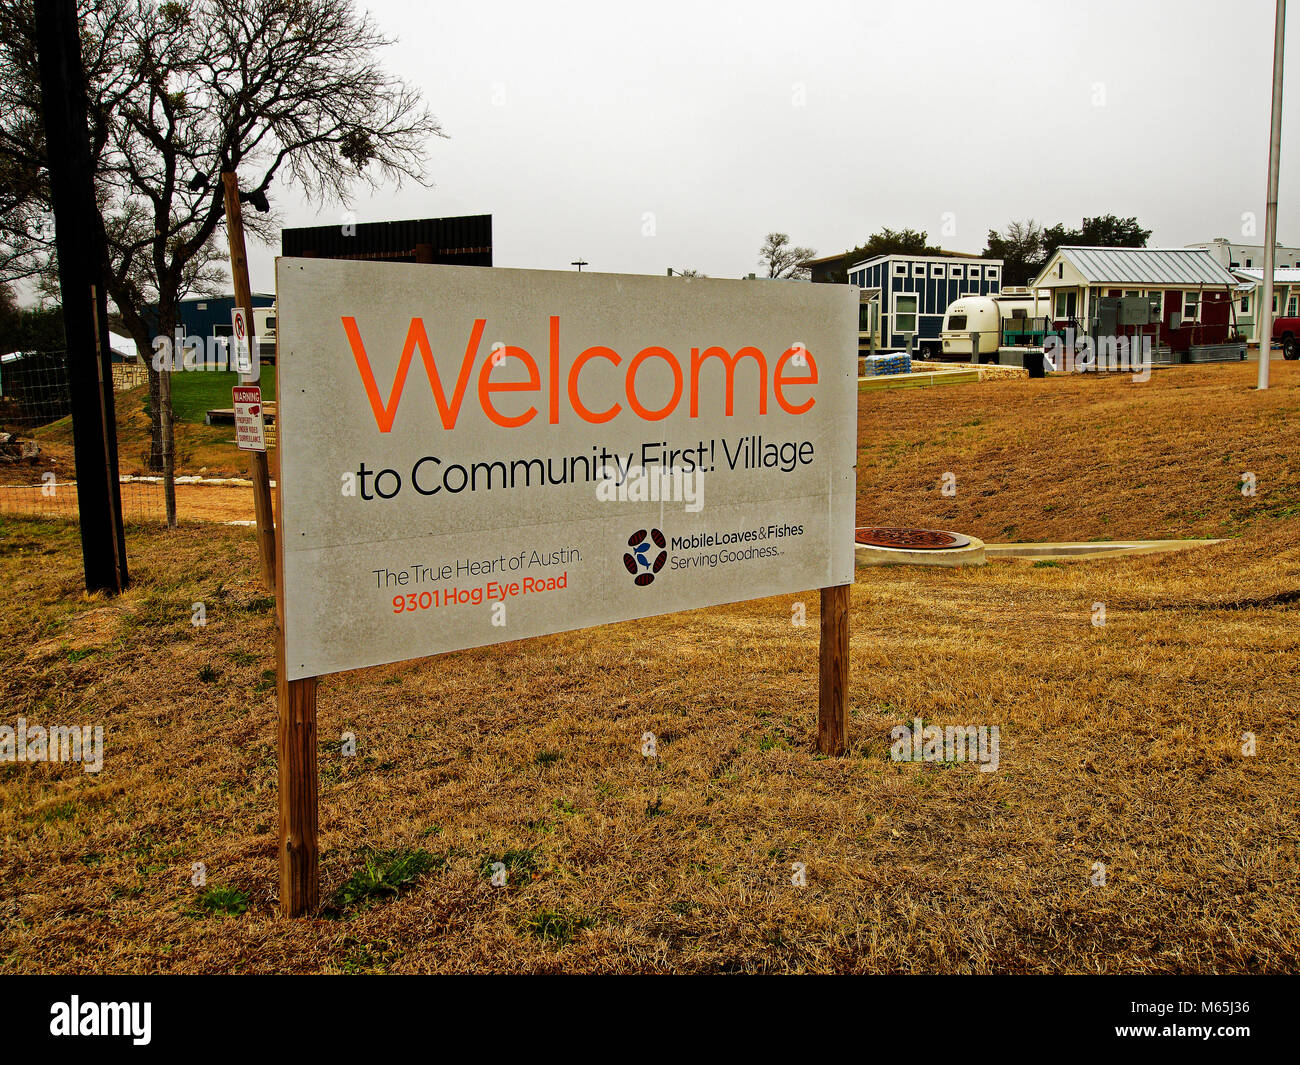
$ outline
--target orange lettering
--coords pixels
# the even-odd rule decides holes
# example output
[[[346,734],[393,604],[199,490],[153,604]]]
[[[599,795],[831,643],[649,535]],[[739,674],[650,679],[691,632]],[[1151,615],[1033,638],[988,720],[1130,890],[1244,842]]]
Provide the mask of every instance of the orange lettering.
[[[662,347],[652,346],[641,350],[630,362],[626,380],[626,392],[629,405],[640,418],[648,421],[663,420],[672,413],[680,399],[683,388],[683,376],[681,366],[672,352]],[[651,357],[657,357],[666,361],[672,371],[674,379],[674,391],[667,404],[658,411],[651,411],[640,403],[635,390],[635,377],[640,365]]]
[[[468,343],[451,402],[448,404],[427,336],[422,318],[412,318],[387,405],[381,399],[372,368],[353,317],[342,317],[342,322],[380,432],[387,433],[391,431],[414,350],[418,345],[444,428],[453,428],[456,423],[471,369],[485,326],[485,319],[476,319]]]
[[[815,385],[818,381],[818,372],[812,353],[801,347],[793,347],[786,350],[777,362],[773,377],[774,394],[778,404],[787,414],[800,415],[811,409],[815,402],[815,397],[810,397],[802,404],[792,405],[785,399],[782,390],[786,384]],[[787,362],[801,353],[804,357],[809,368],[809,377],[789,378],[784,375],[783,369]]]
[[[698,417],[700,369],[707,358],[714,357],[721,359],[725,367],[725,416],[732,416],[734,411],[734,381],[736,364],[743,357],[751,357],[758,363],[760,376],[758,410],[761,415],[766,413],[767,364],[762,350],[749,346],[739,348],[734,356],[721,347],[713,346],[705,349],[702,355],[699,348],[691,348],[691,382],[690,417]]]
[[[490,382],[489,378],[494,366],[494,357],[487,360],[483,365],[479,375],[478,388],[479,401],[485,413],[492,422],[504,428],[517,428],[531,420],[537,413],[536,406],[531,406],[520,416],[506,416],[499,413],[490,398],[491,393],[535,390],[540,388],[540,377],[538,368],[530,353],[523,348],[507,345],[501,349],[501,363],[510,358],[519,358],[528,369],[529,380],[525,382]]]
[[[616,366],[621,362],[621,358],[616,351],[604,346],[594,346],[584,350],[575,360],[570,370],[568,382],[568,396],[573,409],[587,422],[599,424],[612,420],[622,409],[620,404],[616,403],[603,412],[595,413],[586,408],[579,398],[577,383],[581,369],[590,359],[599,357],[606,359]]]

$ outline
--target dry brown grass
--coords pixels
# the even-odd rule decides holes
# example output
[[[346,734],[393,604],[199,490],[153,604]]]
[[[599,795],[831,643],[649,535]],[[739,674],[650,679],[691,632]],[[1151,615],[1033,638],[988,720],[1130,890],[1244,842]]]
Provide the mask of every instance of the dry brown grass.
[[[1291,592],[1300,587],[1300,522],[1193,553],[1044,567],[1008,562],[968,571],[863,569],[853,592],[852,754],[839,760],[814,755],[816,595],[807,628],[792,627],[789,599],[766,600],[462,653],[324,679],[319,700],[323,886],[328,896],[362,863],[365,850],[426,849],[441,863],[397,899],[303,921],[276,916],[273,610],[256,585],[253,539],[241,529],[133,533],[134,587],[114,603],[79,594],[77,544],[68,529],[10,520],[2,549],[5,721],[105,724],[107,759],[98,778],[69,765],[0,765],[0,972],[544,971],[1285,971],[1300,965],[1295,766],[1300,649]],[[936,723],[1000,725],[1001,771],[890,762],[888,729],[917,715]],[[241,916],[192,916],[191,863],[204,862],[211,882],[247,891],[251,908]],[[511,851],[531,853],[534,876],[498,890],[483,875],[484,863]],[[550,911],[578,925],[570,943],[541,941],[527,923]],[[658,734],[661,759],[641,757],[642,732]],[[342,732],[357,734],[358,757],[340,757]],[[1108,887],[1089,886],[1095,861],[1109,865]],[[793,861],[807,863],[808,887],[790,886]],[[1107,602],[1108,626],[1090,626],[1091,604]],[[190,625],[192,602],[207,603],[207,628]],[[1258,734],[1258,756],[1241,756],[1242,732]]]
[[[0,972],[550,971],[1281,972],[1300,966],[1300,857],[1297,853],[1300,519],[1287,515],[1298,374],[1278,365],[1269,396],[1246,392],[1240,367],[1184,369],[1137,390],[1111,379],[969,386],[863,397],[863,494],[869,520],[947,525],[994,539],[1240,534],[1240,539],[1186,553],[1050,565],[1008,561],[973,570],[862,569],[852,595],[852,753],[836,760],[814,754],[817,595],[771,599],[466,652],[324,679],[319,704],[323,890],[328,897],[374,852],[424,849],[435,866],[397,898],[293,922],[277,917],[273,604],[258,588],[252,534],[232,528],[131,529],[134,586],[116,602],[82,595],[75,529],[7,519],[0,545],[3,723],[103,723],[108,753],[98,778],[61,764],[0,765]],[[892,762],[888,730],[917,716],[936,724],[999,725],[1001,770]],[[206,865],[210,883],[248,892],[246,914],[196,916],[191,863]],[[512,885],[493,888],[483,866],[514,851]],[[1241,501],[1238,467],[1258,473],[1260,496]],[[956,500],[938,496],[938,475],[949,468],[960,476]],[[547,916],[572,937],[555,943],[533,933]],[[809,626],[791,626],[791,601],[807,601]],[[658,734],[659,760],[641,757],[643,732]],[[791,862],[807,864],[808,887],[790,885]],[[358,756],[340,756],[343,732],[356,733]],[[1095,861],[1108,865],[1107,887],[1089,884]],[[207,604],[207,627],[190,625],[193,602]],[[1089,431],[1100,428],[1103,459],[1090,459]],[[1090,624],[1095,601],[1107,604],[1106,627]],[[1257,735],[1258,754],[1242,756],[1242,733]]]
[[[1049,380],[996,382],[863,394],[859,414],[859,523],[916,525],[960,530],[991,542],[1230,536],[1300,515],[1296,417],[1300,402],[1300,362],[1271,365],[1271,388],[1263,394],[1254,390],[1257,367],[1251,363],[1176,367],[1155,372],[1148,383],[1135,383],[1126,375],[1053,377]],[[1241,474],[1248,471],[1256,474],[1257,495],[1243,498]],[[957,496],[945,498],[940,490],[944,472],[956,474]]]

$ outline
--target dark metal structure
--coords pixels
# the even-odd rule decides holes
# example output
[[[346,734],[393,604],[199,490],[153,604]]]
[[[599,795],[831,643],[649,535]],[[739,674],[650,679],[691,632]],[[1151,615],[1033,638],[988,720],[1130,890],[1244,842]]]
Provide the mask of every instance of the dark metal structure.
[[[478,215],[283,229],[281,252],[283,256],[478,266],[492,267],[492,215]]]

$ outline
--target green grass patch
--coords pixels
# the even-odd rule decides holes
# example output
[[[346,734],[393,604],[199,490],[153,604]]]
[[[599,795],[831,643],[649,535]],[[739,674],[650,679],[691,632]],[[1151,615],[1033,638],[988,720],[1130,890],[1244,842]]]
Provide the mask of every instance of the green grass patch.
[[[401,849],[382,852],[370,852],[365,855],[362,865],[334,894],[334,905],[341,907],[353,906],[387,896],[396,896],[420,877],[443,862],[423,849]]]
[[[507,886],[522,883],[528,883],[542,873],[542,861],[539,851],[535,848],[509,849],[500,855],[490,855],[484,858],[481,865],[481,875],[490,881],[496,870],[493,866],[502,865],[507,873]]]
[[[544,942],[556,945],[564,945],[573,941],[578,932],[593,926],[594,922],[591,918],[566,910],[541,910],[521,920],[520,930]]]
[[[247,912],[250,899],[249,893],[237,889],[219,885],[213,885],[199,893],[192,908],[186,912],[190,916],[225,915],[237,916]]]
[[[174,414],[178,420],[202,424],[209,409],[230,409],[232,405],[232,387],[240,382],[236,373],[193,371],[172,374],[172,403]],[[262,364],[259,383],[264,401],[274,401],[276,394],[276,366]],[[148,394],[146,389],[145,398],[147,403]]]
[[[38,815],[38,820],[44,823],[71,820],[75,817],[76,810],[75,805],[72,801],[63,801],[44,808]]]

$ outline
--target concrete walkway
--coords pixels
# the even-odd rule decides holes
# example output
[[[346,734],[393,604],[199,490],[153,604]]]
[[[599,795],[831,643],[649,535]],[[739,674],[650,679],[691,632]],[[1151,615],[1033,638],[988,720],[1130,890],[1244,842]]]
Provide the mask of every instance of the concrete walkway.
[[[985,557],[990,560],[1020,558],[1029,559],[1071,558],[1082,559],[1110,558],[1130,555],[1163,553],[1224,542],[1218,539],[1177,539],[1171,540],[1030,543],[986,544],[984,548]]]

